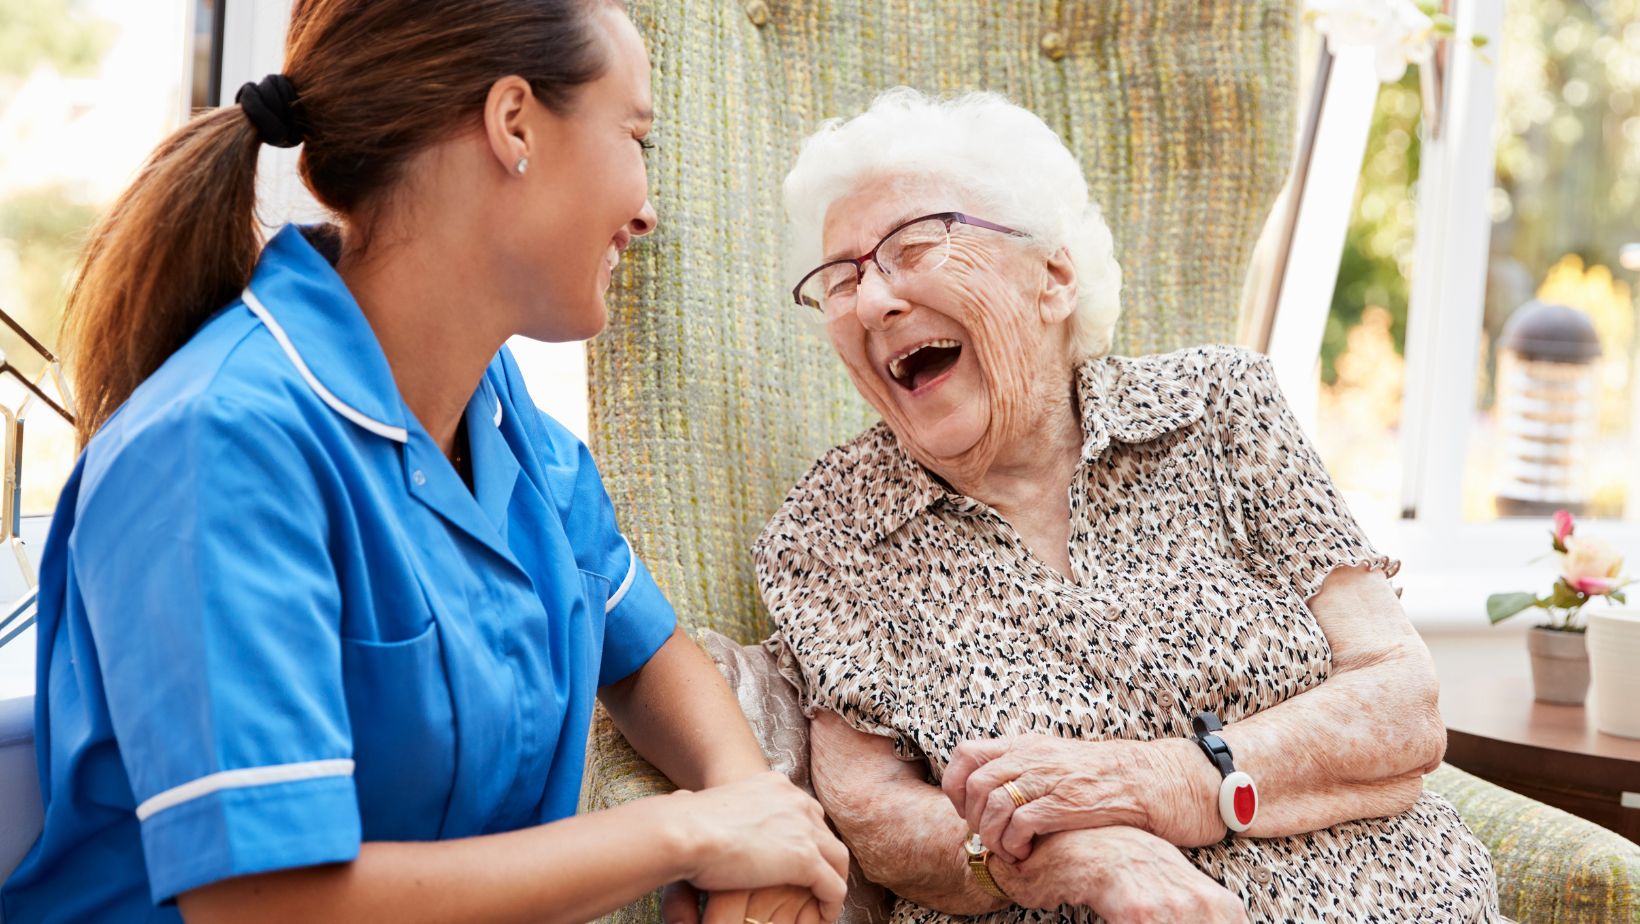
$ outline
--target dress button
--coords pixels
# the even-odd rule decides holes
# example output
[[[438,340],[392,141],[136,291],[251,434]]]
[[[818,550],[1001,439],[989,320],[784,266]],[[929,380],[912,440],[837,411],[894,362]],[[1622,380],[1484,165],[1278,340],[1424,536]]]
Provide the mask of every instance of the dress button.
[[[1272,872],[1266,867],[1255,867],[1251,873],[1251,878],[1260,884],[1269,884],[1273,877]]]
[[[765,0],[749,0],[745,6],[745,11],[750,21],[756,26],[760,28],[766,25],[769,19],[770,11]]]
[[[1051,31],[1044,34],[1040,41],[1040,48],[1043,54],[1052,60],[1057,61],[1063,59],[1067,52],[1067,46],[1064,35],[1057,31]]]
[[[1176,706],[1176,700],[1173,694],[1164,690],[1157,694],[1157,703],[1161,710],[1165,712],[1172,712]]]
[[[418,469],[412,473],[412,479],[415,485],[419,487],[425,485],[427,481],[427,478],[423,471]]]

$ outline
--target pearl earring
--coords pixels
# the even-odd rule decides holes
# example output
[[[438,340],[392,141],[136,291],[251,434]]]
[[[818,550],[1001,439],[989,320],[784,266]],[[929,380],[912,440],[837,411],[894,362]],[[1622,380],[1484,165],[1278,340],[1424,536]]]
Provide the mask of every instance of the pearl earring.
[[[529,161],[527,157],[521,157],[515,165],[515,172],[521,176],[525,174],[529,165]]]

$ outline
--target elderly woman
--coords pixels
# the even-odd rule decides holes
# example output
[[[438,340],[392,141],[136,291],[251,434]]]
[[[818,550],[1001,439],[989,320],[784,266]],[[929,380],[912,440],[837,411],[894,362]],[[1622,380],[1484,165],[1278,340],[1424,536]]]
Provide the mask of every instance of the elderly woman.
[[[897,894],[896,923],[980,914],[987,921],[1491,921],[1498,913],[1489,855],[1447,802],[1421,788],[1445,750],[1432,663],[1388,582],[1399,566],[1369,546],[1283,401],[1264,357],[1221,346],[1132,359],[1108,356],[1120,285],[1111,239],[1074,158],[1039,118],[990,94],[937,103],[903,89],[885,95],[860,117],[826,126],[806,144],[784,188],[798,248],[810,267],[793,296],[819,319],[857,387],[884,421],[819,459],[755,544],[759,581],[778,630],[770,642],[813,717],[813,771],[819,796],[868,876]]]

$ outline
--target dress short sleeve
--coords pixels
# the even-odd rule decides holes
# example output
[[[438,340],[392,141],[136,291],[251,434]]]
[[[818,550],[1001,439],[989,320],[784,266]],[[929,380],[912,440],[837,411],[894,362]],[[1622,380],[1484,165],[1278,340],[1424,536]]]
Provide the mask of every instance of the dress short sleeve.
[[[353,859],[359,851],[362,827],[354,788],[351,734],[341,676],[339,586],[329,546],[330,501],[314,474],[325,469],[323,454],[284,424],[218,397],[196,397],[87,458],[66,561],[65,609],[80,609],[96,643],[98,674],[134,801],[154,902],[229,877]]]
[[[759,543],[753,553],[763,598],[776,629],[764,645],[777,659],[780,671],[799,691],[803,714],[812,719],[817,709],[832,711],[860,732],[891,738],[897,758],[911,762],[926,757],[912,735],[917,724],[886,683],[893,674],[879,643],[884,627],[873,627],[874,619],[885,618],[828,565],[785,543]]]
[[[1222,498],[1230,531],[1251,553],[1269,563],[1307,601],[1315,595],[1334,568],[1365,565],[1393,578],[1401,563],[1377,552],[1366,538],[1283,397],[1268,357],[1243,350],[1222,350],[1220,368],[1208,371],[1218,396],[1211,409],[1219,433],[1215,459]]]

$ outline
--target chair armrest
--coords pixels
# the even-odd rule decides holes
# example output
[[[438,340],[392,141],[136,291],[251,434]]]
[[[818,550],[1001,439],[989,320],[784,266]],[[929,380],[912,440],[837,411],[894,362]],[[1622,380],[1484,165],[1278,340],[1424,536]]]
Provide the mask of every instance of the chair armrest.
[[[582,804],[582,811],[594,811],[612,808],[645,797],[670,793],[676,788],[668,779],[635,751],[616,727],[601,703],[596,706],[592,722]],[[653,924],[660,921],[660,892],[657,891],[601,918],[602,924]]]
[[[1426,778],[1426,788],[1447,798],[1490,850],[1499,887],[1501,912],[1520,922],[1552,922],[1556,924],[1640,920],[1640,846],[1600,826],[1485,781],[1445,763]]]

